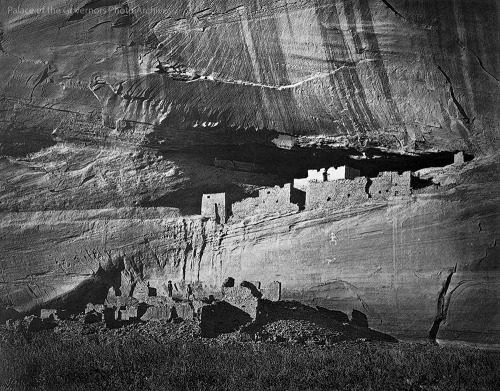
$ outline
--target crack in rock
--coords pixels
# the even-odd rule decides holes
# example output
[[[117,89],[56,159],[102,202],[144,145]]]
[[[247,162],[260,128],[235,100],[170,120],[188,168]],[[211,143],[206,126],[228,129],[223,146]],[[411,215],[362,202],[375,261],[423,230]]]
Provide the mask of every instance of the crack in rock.
[[[450,270],[446,279],[443,283],[443,285],[438,297],[437,308],[436,316],[432,326],[429,332],[429,339],[435,342],[441,323],[446,321],[449,306],[451,297],[451,291],[448,295],[448,290],[450,286],[453,275],[457,272],[457,264],[455,264],[454,268]]]
[[[465,110],[456,97],[451,79],[450,78],[447,73],[443,70],[441,66],[437,65],[438,69],[439,69],[446,79],[446,80],[449,85],[449,90],[453,101],[455,105],[459,111],[462,116],[462,120],[464,124],[468,125],[472,122],[471,121]]]
[[[413,23],[401,14],[386,0],[381,0],[388,8],[398,16],[408,22]]]
[[[500,83],[500,79],[488,70],[486,68],[480,56],[472,49],[466,45],[457,37],[457,41],[458,45],[464,49],[472,53],[477,60],[480,66],[483,70],[486,73],[491,77],[497,82]]]

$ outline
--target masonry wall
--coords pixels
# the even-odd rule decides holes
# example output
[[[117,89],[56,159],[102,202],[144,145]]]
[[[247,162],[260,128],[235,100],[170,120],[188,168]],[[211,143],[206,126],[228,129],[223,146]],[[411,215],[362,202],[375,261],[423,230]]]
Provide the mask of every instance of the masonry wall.
[[[204,194],[202,198],[201,215],[204,217],[210,218],[216,220],[218,220],[223,223],[227,221],[227,214],[226,193],[216,193],[214,194]]]
[[[298,190],[306,192],[308,188],[310,180],[308,179],[310,178],[295,178],[293,182],[293,188],[297,189]]]
[[[384,172],[375,178],[371,178],[371,183],[369,188],[370,199],[385,199],[396,196],[409,196],[411,193],[410,181],[411,177],[410,171],[407,171],[400,175],[396,172]]]
[[[310,181],[319,182],[323,182],[327,180],[327,173],[325,169],[323,167],[322,169],[316,170],[308,170],[308,175],[307,179]]]
[[[286,184],[282,187],[276,186],[273,188],[268,188],[259,190],[259,196],[255,198],[248,198],[239,202],[235,202],[232,206],[232,211],[234,218],[239,219],[252,215],[270,213],[286,213],[300,210],[299,209],[298,205],[291,203],[291,184]]]
[[[309,185],[309,189],[306,194],[306,209],[327,208],[341,208],[349,205],[363,203],[369,198],[365,190],[367,180],[363,176],[352,180],[345,179],[328,182],[311,182]]]
[[[327,180],[329,181],[343,179],[355,179],[355,178],[360,176],[360,171],[356,169],[346,166],[342,166],[337,168],[333,167],[328,168],[327,173]]]
[[[454,154],[454,164],[463,164],[465,160],[464,153],[463,151],[460,151]]]

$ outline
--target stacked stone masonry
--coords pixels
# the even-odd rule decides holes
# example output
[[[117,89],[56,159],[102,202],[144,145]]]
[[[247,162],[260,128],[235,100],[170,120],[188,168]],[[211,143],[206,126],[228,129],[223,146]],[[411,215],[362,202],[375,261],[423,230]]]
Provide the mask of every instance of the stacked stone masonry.
[[[411,185],[411,172],[407,171],[400,174],[396,172],[383,172],[374,178],[359,177],[361,171],[347,166],[342,166],[337,168],[333,167],[316,170],[308,170],[307,178],[294,179],[293,186],[286,184],[282,187],[260,189],[258,197],[248,198],[232,204],[231,208],[234,221],[241,220],[248,216],[262,214],[295,212],[299,210],[299,204],[304,204],[303,196],[305,193],[305,209],[310,210],[320,208],[334,209],[363,203],[370,199],[377,200],[386,200],[393,197],[407,197],[412,194]],[[218,220],[217,205],[225,205],[225,193],[204,195],[202,203],[202,216]],[[297,197],[291,197],[297,193],[302,194],[302,199],[299,203]],[[226,222],[226,213],[219,221]]]
[[[237,202],[232,205],[232,214],[235,219],[242,219],[248,216],[253,215],[273,213],[285,213],[299,211],[299,206],[291,202],[291,184],[286,184],[282,187],[276,186],[272,188],[268,188],[259,190],[259,196],[255,198],[247,198],[240,202]]]
[[[463,151],[460,151],[454,154],[454,163],[455,165],[462,164],[465,162],[465,158],[464,153]]]
[[[204,194],[202,198],[201,215],[204,217],[210,218],[221,223],[225,223],[227,220],[227,212],[226,193],[216,193],[214,194]]]
[[[400,175],[395,172],[383,172],[377,177],[371,179],[371,183],[369,187],[369,192],[370,198],[377,200],[378,199],[386,199],[390,197],[405,196],[411,195],[411,186],[410,188],[411,173],[408,171]]]
[[[310,182],[308,191],[306,193],[306,209],[310,210],[320,208],[342,208],[351,205],[365,202],[368,198],[365,188],[366,188],[366,180],[364,177],[351,180],[344,179],[327,182]]]

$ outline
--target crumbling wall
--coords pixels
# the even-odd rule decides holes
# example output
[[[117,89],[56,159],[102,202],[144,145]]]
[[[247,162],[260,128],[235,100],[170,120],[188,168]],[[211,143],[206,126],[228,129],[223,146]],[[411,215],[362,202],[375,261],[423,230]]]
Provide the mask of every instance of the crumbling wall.
[[[234,203],[232,206],[232,213],[235,219],[241,219],[246,217],[246,216],[259,214],[272,213],[286,213],[300,210],[299,207],[291,202],[291,184],[286,184],[282,187],[276,186],[272,188],[268,188],[259,190],[259,196],[255,198],[248,198],[242,201]]]
[[[462,164],[465,162],[465,158],[464,153],[463,151],[459,151],[454,154],[454,163],[455,165]]]
[[[58,311],[55,309],[41,309],[40,312],[40,319],[45,319],[56,320],[60,319],[58,317]]]
[[[354,179],[360,176],[360,171],[351,167],[347,166],[341,166],[336,168],[335,167],[331,167],[327,169],[323,168],[318,170],[308,170],[308,174],[307,178],[294,179],[293,186],[296,189],[307,192],[310,182],[323,182],[339,180],[344,179]]]
[[[293,188],[301,191],[306,192],[308,189],[309,183],[309,179],[307,178],[295,178],[293,181]]]
[[[204,217],[211,218],[217,222],[224,223],[227,221],[227,212],[226,193],[216,193],[214,194],[204,194],[202,198],[201,215]]]
[[[158,320],[168,320],[170,319],[171,309],[168,305],[164,304],[157,304],[159,305],[154,305],[148,306],[145,313],[141,316],[141,320],[146,321],[155,319]]]
[[[310,182],[309,189],[306,194],[306,209],[327,208],[341,208],[349,205],[362,203],[369,199],[365,189],[366,185],[366,179],[363,177],[352,180],[345,179],[343,180],[337,180],[329,182]]]
[[[261,291],[262,293],[262,299],[268,300],[271,301],[280,301],[281,299],[281,283],[278,281],[274,281],[262,287]]]
[[[375,178],[371,178],[371,183],[369,187],[369,194],[371,199],[385,199],[396,196],[409,196],[411,193],[410,181],[411,177],[410,171],[407,171],[400,175],[396,172],[384,172]]]
[[[218,334],[232,332],[237,330],[242,326],[252,322],[252,319],[248,313],[225,301],[221,301],[201,307],[200,316],[200,325],[202,336],[207,337],[217,336]]]
[[[323,168],[318,170],[312,169],[313,170],[308,170],[308,175],[307,177],[308,181],[313,182],[322,182],[327,181],[327,173],[325,168]]]
[[[139,315],[139,310],[138,306],[127,306],[125,309],[119,310],[119,319],[123,321],[136,320],[138,319]]]
[[[146,299],[150,296],[149,287],[145,282],[140,281],[134,286],[132,297],[133,297],[140,301],[146,301]]]
[[[223,300],[235,307],[246,313],[250,317],[252,321],[255,321],[257,317],[258,297],[255,294],[249,287],[239,286],[235,287],[227,288],[223,288]]]

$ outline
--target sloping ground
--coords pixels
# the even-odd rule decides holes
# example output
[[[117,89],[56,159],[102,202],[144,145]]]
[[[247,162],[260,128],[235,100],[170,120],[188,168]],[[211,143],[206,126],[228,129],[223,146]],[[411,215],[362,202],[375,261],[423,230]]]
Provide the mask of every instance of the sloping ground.
[[[499,367],[499,353],[469,349],[443,348],[427,344],[417,344],[350,341],[324,346],[289,343],[256,343],[236,338],[203,340],[196,336],[196,328],[185,324],[177,325],[151,322],[144,325],[132,325],[122,329],[104,330],[92,325],[77,325],[72,332],[62,326],[58,333],[51,332],[31,333],[29,342],[13,338],[0,327],[0,387],[19,389],[25,388],[88,389],[98,390],[119,389],[155,390],[167,387],[171,390],[232,390],[236,389],[265,391],[273,388],[281,390],[313,388],[319,390],[345,389],[452,390],[457,388],[495,390],[500,380]]]

